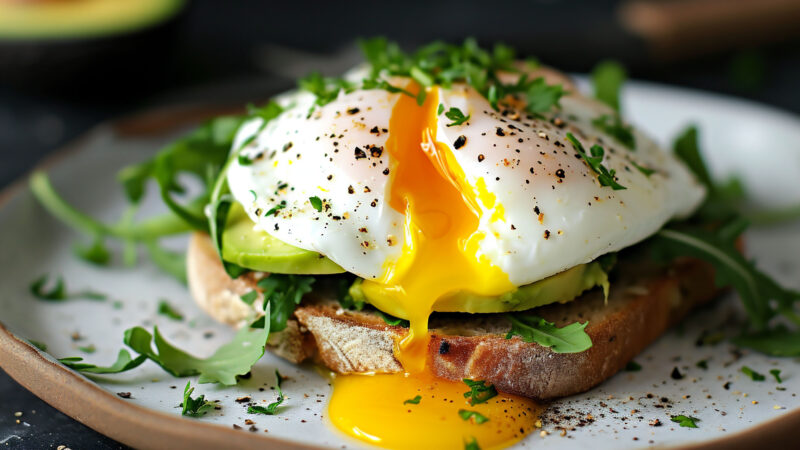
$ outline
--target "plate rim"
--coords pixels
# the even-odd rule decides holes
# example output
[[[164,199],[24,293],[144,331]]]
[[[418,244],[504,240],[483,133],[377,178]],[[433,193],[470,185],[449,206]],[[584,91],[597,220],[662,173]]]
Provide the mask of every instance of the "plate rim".
[[[134,448],[159,448],[169,441],[170,448],[185,449],[252,448],[258,445],[273,444],[289,449],[305,450],[322,448],[276,437],[227,428],[221,425],[197,421],[153,410],[124,400],[104,389],[86,377],[46,357],[30,344],[13,333],[0,320],[0,366],[11,378],[48,404],[77,421],[105,435]],[[242,111],[241,105],[197,103],[182,103],[154,107],[102,122],[48,155],[26,173],[0,190],[0,210],[26,189],[31,174],[50,167],[78,152],[98,134],[110,130],[117,136],[125,137],[157,135],[222,114]],[[667,447],[675,449],[708,450],[744,449],[785,443],[784,437],[791,436],[800,425],[800,408],[782,416],[713,440]],[[632,80],[629,84],[638,90],[656,89],[660,91],[734,102],[774,113],[790,120],[800,121],[799,115],[762,103],[700,90]]]

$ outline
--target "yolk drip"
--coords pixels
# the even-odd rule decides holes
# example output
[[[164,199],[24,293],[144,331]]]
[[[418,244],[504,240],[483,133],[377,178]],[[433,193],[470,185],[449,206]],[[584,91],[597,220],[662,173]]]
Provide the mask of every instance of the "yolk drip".
[[[406,371],[414,373],[424,370],[428,344],[428,318],[437,299],[453,292],[466,291],[489,296],[502,294],[514,289],[506,274],[487,259],[476,254],[483,234],[477,231],[480,217],[479,204],[487,203],[487,195],[469,184],[449,147],[437,141],[437,110],[439,103],[439,89],[430,88],[423,105],[418,105],[415,99],[401,94],[392,112],[386,149],[393,158],[392,178],[388,201],[392,208],[405,214],[405,244],[400,258],[388,267],[382,280],[364,282],[362,287],[378,310],[397,312],[410,321],[410,332],[399,344],[396,353]],[[406,88],[412,92],[422,88],[413,82]]]
[[[475,439],[482,450],[511,446],[531,431],[541,410],[532,400],[502,393],[482,404],[470,405],[463,394],[469,390],[464,383],[438,379],[425,372],[415,374],[382,374],[369,376],[357,375],[337,375],[333,383],[334,392],[327,414],[336,427],[353,437],[382,447],[396,449],[463,449],[466,443]],[[458,412],[462,410],[476,411],[490,420],[479,424],[474,419],[464,420]],[[419,404],[403,403],[407,400],[412,400],[419,396]]]

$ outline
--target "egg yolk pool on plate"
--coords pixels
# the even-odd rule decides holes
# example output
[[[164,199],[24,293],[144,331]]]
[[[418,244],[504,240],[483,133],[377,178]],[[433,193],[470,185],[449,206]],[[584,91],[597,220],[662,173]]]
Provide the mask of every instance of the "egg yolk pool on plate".
[[[390,448],[462,448],[474,439],[483,448],[496,448],[511,445],[532,429],[536,414],[536,404],[529,400],[508,395],[500,395],[473,405],[464,395],[471,390],[465,383],[437,379],[426,367],[428,344],[428,320],[437,299],[451,292],[469,291],[482,295],[498,295],[514,289],[506,274],[476,253],[477,243],[483,236],[478,232],[479,214],[478,201],[489,207],[496,206],[493,198],[470,186],[448,147],[436,140],[438,88],[430,88],[422,106],[412,96],[400,95],[392,111],[386,148],[394,162],[389,201],[393,209],[405,214],[405,244],[400,259],[387,265],[383,280],[363,282],[362,288],[378,309],[401,310],[410,321],[410,331],[404,339],[396,344],[396,353],[406,372],[401,374],[345,375],[336,376],[329,411],[330,420],[339,429],[356,438]],[[412,92],[423,88],[412,82],[406,89]]]

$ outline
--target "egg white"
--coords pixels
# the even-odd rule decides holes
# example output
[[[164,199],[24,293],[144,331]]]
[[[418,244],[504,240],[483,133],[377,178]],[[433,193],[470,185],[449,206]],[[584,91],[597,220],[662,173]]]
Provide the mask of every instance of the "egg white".
[[[463,171],[467,184],[474,189],[480,185],[497,198],[493,205],[481,204],[479,256],[484,256],[506,273],[515,286],[527,284],[634,244],[650,236],[672,218],[690,215],[704,198],[705,190],[682,163],[641,132],[635,131],[636,147],[633,151],[595,128],[590,122],[598,116],[613,113],[606,106],[574,91],[561,99],[561,109],[544,119],[513,111],[504,114],[493,110],[486,99],[468,85],[456,84],[450,89],[441,88],[440,101],[446,110],[454,106],[472,117],[463,125],[447,126],[451,121],[443,115],[438,115],[437,140],[447,145]],[[285,95],[279,101],[288,109],[261,130],[260,118],[246,123],[237,133],[235,149],[257,132],[256,138],[241,152],[256,161],[246,166],[233,161],[227,175],[232,194],[244,206],[256,227],[290,244],[325,255],[345,269],[364,278],[380,278],[388,266],[400,257],[404,242],[404,215],[388,205],[393,160],[385,148],[392,109],[399,95],[380,90],[360,90],[341,94],[334,102],[313,108],[314,96],[304,92]],[[618,191],[599,184],[596,175],[565,138],[567,132],[573,133],[587,150],[596,143],[605,147],[604,167],[616,170],[619,184],[628,189]],[[287,206],[274,214],[264,214],[283,200]],[[649,177],[636,168],[634,163],[657,171]],[[323,211],[317,211],[308,198],[320,197]],[[454,143],[461,137],[467,141],[456,150]],[[558,73],[547,71],[548,79],[560,79]],[[502,214],[495,211],[502,204]]]

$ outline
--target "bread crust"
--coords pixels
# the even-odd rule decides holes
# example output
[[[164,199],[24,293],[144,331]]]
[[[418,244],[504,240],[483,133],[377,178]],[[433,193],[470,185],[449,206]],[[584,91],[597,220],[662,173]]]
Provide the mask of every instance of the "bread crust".
[[[699,260],[687,259],[676,262],[667,269],[638,261],[634,263],[621,263],[619,279],[614,280],[607,303],[599,292],[589,292],[576,301],[537,308],[537,314],[561,326],[578,321],[589,321],[586,331],[593,343],[592,348],[580,353],[554,353],[549,349],[516,337],[505,339],[510,324],[502,314],[437,314],[431,317],[428,364],[436,376],[453,380],[466,378],[486,380],[501,391],[543,400],[571,395],[588,390],[613,375],[693,308],[714,298],[719,292],[715,286],[713,267]],[[314,295],[305,299],[295,311],[286,330],[271,336],[268,349],[295,363],[311,359],[338,373],[389,373],[403,371],[402,366],[394,355],[396,344],[407,332],[406,328],[388,325],[374,312],[345,310],[334,300]],[[190,290],[200,306],[217,321],[238,326],[262,308],[257,303],[250,307],[242,302],[239,296],[255,288],[258,278],[265,274],[253,274],[233,280],[225,273],[207,236],[195,233],[190,242],[187,267]]]

